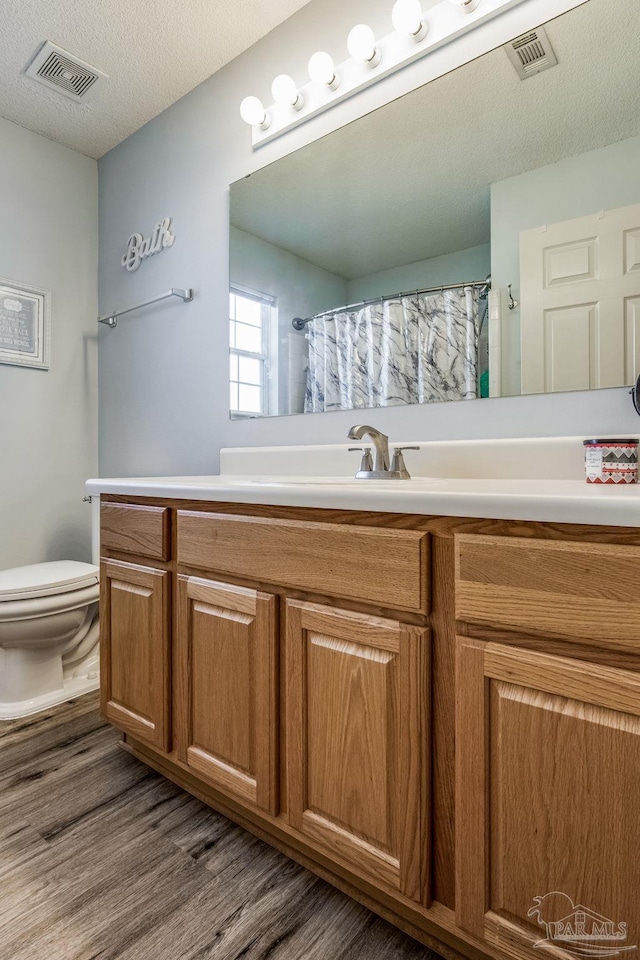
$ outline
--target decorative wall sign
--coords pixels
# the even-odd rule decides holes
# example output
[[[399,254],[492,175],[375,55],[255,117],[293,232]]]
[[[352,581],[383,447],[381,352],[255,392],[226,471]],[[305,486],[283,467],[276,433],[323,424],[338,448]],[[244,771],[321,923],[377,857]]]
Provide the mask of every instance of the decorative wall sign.
[[[121,265],[131,272],[137,270],[143,260],[160,252],[164,249],[173,245],[175,237],[170,230],[171,218],[166,217],[157,223],[151,235],[145,238],[141,233],[135,233],[130,236],[126,253],[121,260]]]
[[[0,278],[0,362],[8,364],[47,369],[49,365],[50,343],[50,296],[49,292]]]

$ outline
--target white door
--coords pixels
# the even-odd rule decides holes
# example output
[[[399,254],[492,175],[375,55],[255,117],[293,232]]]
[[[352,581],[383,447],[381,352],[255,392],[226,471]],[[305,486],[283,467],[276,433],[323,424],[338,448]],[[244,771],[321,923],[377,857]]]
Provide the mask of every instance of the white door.
[[[522,394],[577,390],[632,384],[640,372],[640,203],[521,232],[520,237],[520,285]]]

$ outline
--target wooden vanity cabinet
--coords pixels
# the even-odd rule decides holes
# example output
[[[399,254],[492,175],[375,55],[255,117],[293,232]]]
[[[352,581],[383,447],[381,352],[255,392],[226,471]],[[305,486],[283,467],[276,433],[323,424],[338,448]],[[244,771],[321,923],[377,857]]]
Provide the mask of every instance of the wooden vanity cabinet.
[[[170,749],[170,671],[171,641],[169,615],[170,577],[169,572],[137,564],[110,560],[101,563],[101,588],[100,607],[101,629],[101,705],[104,716],[127,734],[164,751]]]
[[[101,709],[106,718],[125,733],[164,752],[170,751],[171,717],[171,574],[165,569],[157,569],[155,563],[170,559],[170,509],[154,505],[104,502],[100,512],[101,570],[100,614],[101,628]]]
[[[337,857],[376,882],[421,902],[426,900],[429,816],[428,777],[429,655],[427,630],[387,619],[304,602],[288,601],[286,613],[286,684],[288,821],[302,836],[317,843],[329,856]]]
[[[456,554],[455,607],[457,620],[490,628],[503,627],[525,633],[529,631],[588,643],[601,648],[627,649],[633,654],[640,652],[640,547],[626,544],[583,542],[505,536],[467,535],[455,536]]]
[[[122,571],[146,570],[140,583],[148,584],[154,571],[106,556],[103,563],[105,626],[103,691],[116,689],[129,656],[137,657],[128,676],[126,712],[117,702],[105,701],[104,715],[128,735],[163,752],[169,759],[233,802],[283,820],[298,835],[371,882],[423,903],[427,897],[429,826],[429,630],[402,622],[408,615],[425,622],[429,599],[428,536],[424,532],[177,509],[172,523],[164,506],[106,502],[102,506],[103,545],[107,554],[168,557],[168,569],[154,574],[162,583],[165,623],[169,581],[173,582],[173,632],[157,633],[155,621],[138,611],[125,628],[119,615]],[[398,620],[341,608],[342,601],[398,608]],[[313,589],[335,599],[323,605],[287,598],[287,592]],[[146,719],[150,708],[141,691],[162,709],[165,736],[159,737]],[[229,581],[238,577],[277,584],[278,593]],[[173,674],[163,674],[162,700],[154,670],[166,663],[170,643]],[[286,747],[286,782],[280,783],[280,748]],[[139,603],[129,587],[124,595],[130,604]],[[169,713],[174,719],[171,739],[167,734]],[[279,624],[280,597],[286,614]],[[288,801],[280,811],[280,792]],[[154,657],[164,643],[162,659]]]
[[[640,552],[636,546],[532,540],[505,537],[463,536],[457,539],[457,615],[476,624],[475,637],[457,637],[456,694],[456,916],[459,927],[515,960],[540,957],[538,941],[556,937],[561,922],[565,939],[550,943],[551,949],[577,950],[577,955],[598,956],[640,944],[640,817],[640,667],[636,653],[640,639],[639,596]],[[500,642],[478,635],[499,630]],[[623,936],[612,935],[626,925]]]
[[[176,713],[175,744],[179,759],[189,768],[222,792],[274,815],[278,813],[277,765],[278,761],[278,674],[277,598],[270,594],[202,578],[180,575],[177,579],[177,626],[174,646]]]
[[[428,851],[428,630],[374,615],[341,609],[342,600],[412,611],[424,620],[428,598],[428,537],[422,532],[179,509],[176,517],[178,570],[201,569],[203,577],[178,573],[175,650],[176,740],[179,760],[229,797],[278,814],[277,759],[280,733],[277,694],[279,679],[286,751],[286,805],[282,816],[297,835],[373,882],[422,902],[426,899]],[[275,595],[227,583],[227,576],[277,584],[284,603],[286,625],[276,634]],[[294,600],[286,594],[298,590],[334,595],[333,605]],[[282,651],[282,670],[279,675],[279,643]]]
[[[640,943],[640,819],[637,812],[640,783],[640,674],[628,670],[607,667],[567,657],[552,656],[521,647],[459,638],[457,672],[457,807],[456,914],[460,927],[517,960],[541,956],[534,944],[548,935],[545,923],[561,921],[575,928],[581,914],[588,933],[594,918],[604,932],[592,956],[612,945],[609,926],[627,925],[619,946],[631,946]]]
[[[101,507],[100,522],[101,549],[104,553],[119,552],[157,561],[167,561],[171,558],[170,535],[170,510],[165,507],[134,504],[112,503],[105,502]]]
[[[429,598],[428,555],[428,536],[419,531],[373,528],[355,524],[342,524],[262,517],[229,515],[210,512],[179,510],[177,514],[177,560],[182,565],[262,582],[277,584],[289,591],[298,590],[366,604],[422,613],[426,612]]]
[[[114,497],[104,503],[106,538],[102,570],[102,700],[105,716],[125,733],[125,749],[403,928],[450,960],[538,960],[545,953],[562,960],[640,945],[640,530],[212,504],[128,503]],[[552,922],[568,919],[603,932],[592,954],[558,941],[541,947]]]

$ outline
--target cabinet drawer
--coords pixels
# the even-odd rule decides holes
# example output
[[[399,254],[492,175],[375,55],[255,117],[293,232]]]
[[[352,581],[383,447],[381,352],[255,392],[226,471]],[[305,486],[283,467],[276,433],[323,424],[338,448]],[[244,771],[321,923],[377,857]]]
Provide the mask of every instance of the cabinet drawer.
[[[101,507],[100,522],[101,551],[112,550],[167,561],[170,557],[170,512],[168,508],[141,505],[104,503]]]
[[[491,536],[457,535],[456,540],[456,618],[467,622],[532,630],[605,645],[634,646],[640,642],[640,548],[596,543],[580,543]]]
[[[178,563],[220,574],[229,574],[268,583],[274,583],[319,594],[365,601],[379,606],[426,612],[428,600],[427,565],[428,535],[415,531],[401,531],[325,523],[242,517],[187,511],[178,511]]]

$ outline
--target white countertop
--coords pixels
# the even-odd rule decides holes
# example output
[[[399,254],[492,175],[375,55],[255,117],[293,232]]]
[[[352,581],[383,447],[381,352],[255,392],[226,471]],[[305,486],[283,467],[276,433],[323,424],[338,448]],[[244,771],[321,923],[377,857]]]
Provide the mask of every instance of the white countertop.
[[[104,493],[132,496],[430,515],[640,527],[640,484],[618,486],[587,484],[584,478],[583,437],[571,437],[454,441],[417,441],[419,450],[406,451],[405,458],[413,480],[354,480],[360,454],[349,452],[348,444],[277,447],[228,448],[220,451],[221,475],[206,476],[93,479],[86,483],[87,494],[94,496]],[[414,445],[416,441],[406,441],[400,445]]]
[[[174,498],[212,501],[467,517],[605,525],[640,526],[640,485],[613,486],[588,484],[583,480],[556,480],[419,478],[403,481],[358,481],[341,477],[259,477],[221,475],[215,476],[118,479],[96,479],[86,482],[88,495],[107,493],[129,496]]]

